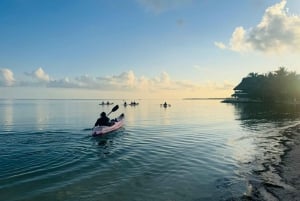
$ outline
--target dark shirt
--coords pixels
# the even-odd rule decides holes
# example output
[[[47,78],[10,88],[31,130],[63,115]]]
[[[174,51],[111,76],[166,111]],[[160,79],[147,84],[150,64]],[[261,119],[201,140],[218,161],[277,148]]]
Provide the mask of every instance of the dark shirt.
[[[97,120],[95,124],[95,126],[110,126],[110,119],[109,118],[105,116],[106,117],[102,117],[98,119]]]

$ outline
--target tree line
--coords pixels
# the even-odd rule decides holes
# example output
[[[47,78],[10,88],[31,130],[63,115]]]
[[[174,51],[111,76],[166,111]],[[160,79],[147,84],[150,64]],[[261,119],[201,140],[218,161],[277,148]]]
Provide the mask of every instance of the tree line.
[[[300,100],[300,77],[297,73],[293,71],[289,71],[284,67],[279,67],[279,69],[275,71],[267,73],[268,74],[249,73],[247,77],[243,78],[241,82],[234,88],[235,92],[232,96],[236,98],[246,98],[254,100],[267,101],[291,101]]]

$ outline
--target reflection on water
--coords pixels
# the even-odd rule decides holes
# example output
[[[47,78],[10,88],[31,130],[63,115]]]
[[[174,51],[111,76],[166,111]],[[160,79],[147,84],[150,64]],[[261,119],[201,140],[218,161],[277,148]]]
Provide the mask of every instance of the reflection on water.
[[[48,115],[50,111],[49,110],[49,106],[48,102],[42,101],[37,101],[36,105],[35,106],[36,115],[35,113],[36,122],[37,130],[43,130],[45,126],[46,125],[47,125],[49,120],[49,116]]]
[[[279,189],[286,189],[287,191],[292,188],[292,187],[285,183],[284,177],[282,178],[278,167],[282,162],[282,158],[289,149],[288,144],[292,139],[293,131],[290,131],[299,124],[300,114],[300,105],[268,104],[242,103],[244,104],[233,104],[235,110],[236,118],[240,121],[241,127],[247,131],[236,139],[237,142],[241,143],[250,156],[248,160],[242,160],[242,169],[249,181],[249,186],[251,189],[253,198],[268,200],[278,200],[275,192]],[[243,153],[242,157],[248,154]]]
[[[300,113],[300,105],[292,104],[267,104],[245,103],[242,103],[238,104],[234,104],[234,105],[238,119],[241,120],[242,125],[251,129],[255,129],[255,125],[265,124],[266,123],[270,123],[274,125],[275,126],[282,126],[282,124],[299,119]]]
[[[13,104],[12,100],[4,100],[0,103],[4,106],[0,107],[0,112],[4,118],[2,122],[4,127],[8,128],[12,125],[13,121]]]

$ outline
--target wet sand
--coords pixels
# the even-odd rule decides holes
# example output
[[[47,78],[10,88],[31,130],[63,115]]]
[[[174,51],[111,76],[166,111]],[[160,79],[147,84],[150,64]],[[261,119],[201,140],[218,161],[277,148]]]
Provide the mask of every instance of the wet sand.
[[[275,166],[275,171],[277,171],[281,181],[279,186],[264,186],[270,196],[268,196],[269,200],[273,200],[286,201],[284,200],[293,201],[300,201],[300,124],[289,128],[282,133],[286,136],[286,139],[282,142],[286,148],[284,155],[282,155],[282,162],[277,166]]]
[[[284,142],[287,148],[287,149],[285,153],[282,157],[282,162],[277,169],[279,169],[278,170],[283,182],[287,185],[282,188],[279,188],[272,192],[279,200],[300,201],[300,124],[296,126],[288,129],[287,129],[284,134],[285,134],[291,139]]]
[[[249,192],[237,200],[250,201],[300,201],[300,124],[298,124],[287,128],[279,132],[281,137],[278,144],[281,144],[282,152],[276,160],[268,160],[263,162],[264,163],[259,162],[256,164],[261,164],[261,167],[257,167],[257,169],[254,173],[254,177],[249,182]],[[267,153],[268,156],[271,153]],[[274,156],[270,157],[273,159]]]

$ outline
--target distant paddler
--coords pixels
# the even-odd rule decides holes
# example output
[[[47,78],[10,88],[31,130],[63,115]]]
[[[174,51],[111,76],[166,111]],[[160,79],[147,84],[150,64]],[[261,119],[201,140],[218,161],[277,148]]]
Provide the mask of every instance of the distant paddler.
[[[162,103],[164,104],[159,104],[165,108],[170,107],[172,106],[169,104],[167,104],[167,102]]]
[[[113,105],[114,103],[108,101],[106,102],[102,101],[99,105],[103,105],[101,106],[106,105]]]

